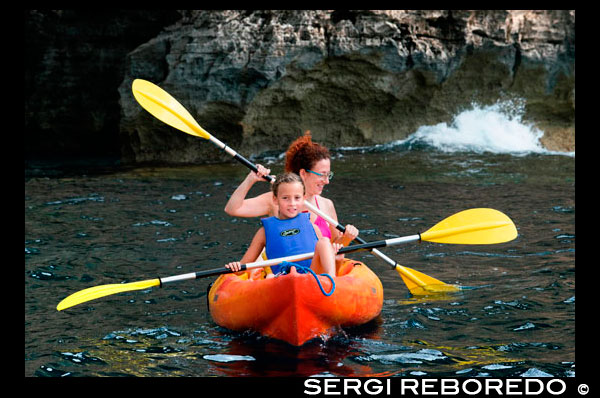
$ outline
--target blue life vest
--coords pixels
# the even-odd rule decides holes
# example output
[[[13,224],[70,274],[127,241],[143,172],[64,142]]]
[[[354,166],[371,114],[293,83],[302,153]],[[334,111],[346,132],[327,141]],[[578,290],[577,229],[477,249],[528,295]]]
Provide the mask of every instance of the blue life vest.
[[[260,219],[265,229],[266,243],[266,254],[269,259],[273,259],[283,257],[299,254],[313,252],[318,238],[311,222],[309,213],[299,213],[296,217],[283,220],[276,217],[272,217]],[[301,265],[309,268],[313,259],[311,258],[293,263]],[[271,266],[271,271],[275,274],[279,272],[281,265]]]

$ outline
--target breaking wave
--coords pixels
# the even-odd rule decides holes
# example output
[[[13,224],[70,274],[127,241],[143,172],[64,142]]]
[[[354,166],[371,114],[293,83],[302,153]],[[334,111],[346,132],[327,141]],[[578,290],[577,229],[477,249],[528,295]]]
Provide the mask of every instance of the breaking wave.
[[[414,133],[405,139],[371,147],[378,150],[403,150],[434,149],[445,152],[472,152],[481,153],[488,152],[498,154],[504,153],[519,156],[531,154],[565,155],[574,157],[576,152],[568,152],[550,151],[544,148],[540,142],[544,132],[535,127],[532,123],[527,123],[522,120],[524,112],[524,101],[512,100],[508,101],[500,101],[495,104],[487,106],[481,106],[475,103],[467,110],[463,111],[456,115],[450,124],[444,123],[422,126]],[[341,150],[368,150],[369,148],[347,147],[342,147]]]

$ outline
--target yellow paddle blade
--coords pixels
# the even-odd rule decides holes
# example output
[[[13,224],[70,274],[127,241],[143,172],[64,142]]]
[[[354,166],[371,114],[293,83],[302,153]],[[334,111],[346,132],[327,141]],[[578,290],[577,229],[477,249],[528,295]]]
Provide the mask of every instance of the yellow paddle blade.
[[[100,298],[106,296],[123,292],[130,291],[141,290],[157,286],[160,286],[160,279],[154,279],[137,282],[133,282],[124,284],[110,284],[97,286],[85,289],[72,294],[61,301],[57,306],[57,310],[60,311],[78,304]]]
[[[141,79],[135,79],[132,85],[132,91],[135,98],[140,105],[151,114],[163,122],[188,134],[206,139],[210,139],[210,134],[203,129],[180,103],[165,91],[156,85],[148,81]]]
[[[414,296],[425,296],[440,295],[444,295],[448,293],[453,293],[461,291],[460,287],[456,285],[445,284],[441,285],[435,285],[427,285],[420,287],[415,288],[409,292]]]
[[[395,268],[398,273],[399,273],[411,294],[416,295],[427,295],[439,293],[456,292],[462,290],[457,285],[450,285],[443,282],[432,277],[412,269],[397,264]]]
[[[461,244],[493,244],[506,242],[517,238],[517,231],[515,226],[511,219],[503,213],[497,210],[486,208],[476,208],[459,212],[443,220],[427,231],[421,234],[421,240],[440,243]]]

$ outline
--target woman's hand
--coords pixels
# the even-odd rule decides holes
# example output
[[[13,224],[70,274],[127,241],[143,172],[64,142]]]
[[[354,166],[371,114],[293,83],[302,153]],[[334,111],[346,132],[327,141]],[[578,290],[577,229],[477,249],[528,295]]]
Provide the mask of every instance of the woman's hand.
[[[251,171],[248,176],[249,177],[246,178],[251,180],[250,182],[254,183],[260,181],[267,181],[262,177],[269,175],[271,170],[267,168],[266,168],[260,164],[257,164],[257,172]]]
[[[346,245],[353,241],[359,234],[359,232],[357,228],[352,225],[349,224],[345,226],[345,231],[342,237],[342,243],[343,241]]]
[[[341,245],[343,246],[347,246],[358,236],[359,232],[357,228],[352,225],[349,224],[345,226],[345,231],[343,235],[339,239]],[[336,260],[340,260],[344,258],[344,254],[337,254],[336,256]]]

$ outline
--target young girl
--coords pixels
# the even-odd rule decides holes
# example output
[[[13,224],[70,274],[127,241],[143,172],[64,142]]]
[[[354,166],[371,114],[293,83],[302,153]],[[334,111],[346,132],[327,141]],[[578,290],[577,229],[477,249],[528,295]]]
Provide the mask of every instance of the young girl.
[[[249,247],[240,262],[232,262],[224,266],[234,271],[240,271],[240,264],[254,261],[265,247],[268,259],[283,257],[315,251],[313,258],[294,263],[309,267],[317,274],[327,273],[334,278],[336,274],[335,254],[343,245],[339,243],[333,243],[327,238],[322,236],[320,229],[311,222],[309,213],[302,213],[305,191],[302,179],[296,173],[285,173],[278,176],[272,186],[273,198],[274,203],[277,207],[278,214],[272,217],[261,219],[263,226],[256,233]],[[271,266],[272,273],[266,277],[271,277],[279,271],[280,266]]]

